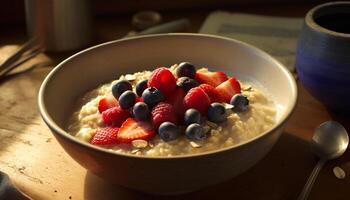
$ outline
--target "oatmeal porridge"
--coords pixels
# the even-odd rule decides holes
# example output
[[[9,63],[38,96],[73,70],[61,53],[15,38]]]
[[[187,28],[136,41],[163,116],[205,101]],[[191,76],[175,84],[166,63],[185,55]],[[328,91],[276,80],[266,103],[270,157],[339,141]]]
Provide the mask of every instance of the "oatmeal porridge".
[[[145,71],[120,76],[118,80],[100,86],[84,95],[81,99],[78,107],[69,121],[68,132],[81,140],[107,148],[113,151],[129,154],[152,156],[168,156],[192,154],[228,147],[248,140],[271,128],[275,123],[277,111],[274,103],[266,92],[252,83],[240,81],[228,76],[222,72],[212,72],[205,68],[196,69],[191,63],[185,62],[168,67],[157,68],[153,71]]]

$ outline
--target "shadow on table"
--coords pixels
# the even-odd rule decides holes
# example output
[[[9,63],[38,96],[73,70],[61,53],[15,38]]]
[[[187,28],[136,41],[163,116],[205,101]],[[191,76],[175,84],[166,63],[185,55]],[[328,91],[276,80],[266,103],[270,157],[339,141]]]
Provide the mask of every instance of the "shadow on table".
[[[296,199],[296,198],[306,179],[316,162],[314,158],[310,153],[308,143],[298,138],[287,133],[284,133],[278,142],[268,155],[264,159],[251,169],[245,173],[224,183],[209,187],[199,191],[179,196],[153,196],[130,190],[117,186],[108,183],[88,172],[85,179],[85,199],[175,199],[225,199],[267,199],[271,200],[276,199]]]

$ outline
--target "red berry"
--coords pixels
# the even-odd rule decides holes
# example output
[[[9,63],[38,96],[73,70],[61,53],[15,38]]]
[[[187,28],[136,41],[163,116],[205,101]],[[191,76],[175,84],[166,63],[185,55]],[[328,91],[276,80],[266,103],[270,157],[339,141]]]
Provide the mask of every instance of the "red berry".
[[[155,134],[155,132],[151,125],[151,124],[144,122],[139,122],[137,121],[133,118],[128,118],[122,125],[119,130],[117,137],[117,141],[120,143],[129,143],[134,140],[139,139],[147,140],[148,139]]]
[[[142,97],[136,97],[135,103],[140,102],[144,102]]]
[[[110,108],[118,106],[119,104],[117,100],[117,99],[114,98],[114,96],[110,95],[106,97],[101,99],[98,104],[98,109],[100,113],[101,113],[106,110]]]
[[[160,68],[156,69],[152,72],[152,73],[148,81],[148,87],[154,87],[161,91],[164,96],[167,96],[171,94],[176,88],[176,80],[174,76],[167,68],[163,67]]]
[[[224,102],[229,103],[233,95],[234,95],[241,92],[241,89],[240,84],[235,78],[231,78],[226,81],[220,84],[220,85],[215,88],[218,93],[219,93],[220,97]]]
[[[228,79],[227,75],[223,72],[196,72],[195,79],[200,83],[205,83],[210,85],[214,87],[218,86],[220,84]]]
[[[117,136],[119,128],[115,127],[104,127],[106,128],[101,128],[97,130],[97,131],[90,141],[91,144],[100,145],[106,145],[117,144]]]
[[[216,102],[221,102],[221,100],[220,96],[216,90],[214,89],[216,88],[208,84],[201,84],[199,87],[203,89],[205,93],[209,96],[210,100],[211,103]]]
[[[109,126],[115,126],[120,127],[120,126],[130,115],[129,111],[127,110],[122,109],[120,106],[115,107],[109,108],[109,109],[102,112],[102,118],[105,124]]]
[[[202,88],[198,87],[196,87],[189,90],[189,91],[184,98],[183,103],[186,110],[190,108],[194,108],[198,110],[200,112],[205,115],[209,106],[210,106],[210,99],[209,97]]]
[[[183,105],[183,100],[186,94],[182,88],[177,88],[166,100],[165,102],[171,104],[173,107],[178,118],[178,119],[182,120],[183,116],[185,111]]]
[[[166,122],[166,121],[175,123],[177,122],[176,118],[175,111],[172,105],[168,103],[161,102],[157,104],[157,105],[153,107],[151,112],[152,124],[155,128],[157,128],[159,127],[161,123]]]

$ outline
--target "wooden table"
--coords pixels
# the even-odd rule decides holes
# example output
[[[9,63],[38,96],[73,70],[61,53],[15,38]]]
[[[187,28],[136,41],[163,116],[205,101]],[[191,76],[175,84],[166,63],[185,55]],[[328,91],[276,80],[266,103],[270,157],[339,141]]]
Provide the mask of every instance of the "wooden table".
[[[68,156],[56,141],[40,117],[37,106],[37,95],[39,87],[43,79],[52,68],[53,64],[49,64],[48,67],[40,67],[20,75],[14,76],[6,81],[0,83],[0,169],[8,174],[16,185],[23,191],[34,199],[192,199],[296,199],[316,162],[309,149],[308,141],[311,137],[315,128],[321,123],[332,118],[341,121],[349,130],[350,121],[328,112],[325,107],[308,94],[299,82],[299,99],[297,107],[280,139],[273,149],[265,158],[249,171],[227,182],[204,189],[204,190],[181,196],[167,197],[156,197],[128,190],[109,184],[88,172]],[[340,180],[333,175],[332,170],[334,166],[340,166],[350,175],[350,155],[349,150],[343,157],[327,164],[320,174],[310,195],[310,199],[350,199],[350,177]],[[96,21],[97,31],[95,43],[114,39],[124,35],[130,28],[130,16],[112,17],[114,16],[100,18]],[[4,60],[19,44],[25,41],[25,26],[13,25],[7,27],[0,31],[0,61]],[[265,14],[303,16],[310,6],[294,7],[284,6],[280,7],[269,7],[233,9],[235,11]],[[196,32],[203,21],[208,11],[195,11],[197,12],[169,13],[165,14],[165,20],[187,17],[191,19],[192,25],[190,31]],[[62,54],[43,54],[25,64],[25,68],[34,64],[49,61],[56,63],[74,52]]]

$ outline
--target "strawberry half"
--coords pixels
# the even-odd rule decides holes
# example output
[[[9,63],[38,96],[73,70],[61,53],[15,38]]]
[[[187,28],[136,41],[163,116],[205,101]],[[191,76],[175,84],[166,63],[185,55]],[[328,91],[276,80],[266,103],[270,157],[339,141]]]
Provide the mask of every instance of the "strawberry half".
[[[169,95],[176,89],[176,80],[173,74],[167,68],[163,67],[159,68],[158,68],[153,71],[148,81],[148,87],[154,87],[161,91],[163,95],[167,97]]]
[[[205,93],[209,96],[210,100],[211,103],[216,102],[222,102],[219,94],[215,89],[216,88],[208,84],[202,84],[198,86],[203,89]]]
[[[148,139],[156,133],[150,124],[145,122],[139,122],[134,119],[135,118],[128,118],[122,125],[119,130],[117,137],[117,141],[120,143],[129,143],[134,140],[139,139],[147,140]]]
[[[177,121],[177,120],[174,108],[171,104],[163,102],[161,102],[152,108],[151,114],[152,124],[155,128],[157,128],[159,127],[161,123],[166,122],[166,121],[176,123]]]
[[[117,99],[114,98],[114,96],[110,95],[106,97],[101,99],[98,104],[98,109],[100,113],[101,113],[106,110],[110,108],[118,106],[119,104],[117,100]]]
[[[189,90],[189,91],[184,98],[183,103],[185,109],[194,108],[204,115],[206,115],[208,107],[210,106],[210,99],[209,97],[202,88],[198,87],[196,87]]]
[[[234,95],[241,92],[241,89],[240,84],[235,78],[231,78],[226,81],[222,83],[214,89],[219,93],[219,94],[221,98],[224,102],[229,103],[233,95]]]
[[[174,93],[171,94],[165,101],[165,102],[170,104],[172,105],[179,120],[180,121],[182,121],[183,117],[183,116],[185,112],[183,105],[183,100],[186,94],[182,88],[177,88]]]
[[[91,144],[100,145],[106,145],[117,144],[117,136],[119,128],[115,127],[104,127],[106,128],[101,128],[97,130],[97,131],[90,141]]]
[[[105,124],[109,126],[113,125],[114,126],[120,127],[121,124],[130,116],[130,112],[127,110],[122,109],[120,106],[116,106],[108,109],[102,112],[102,118]]]
[[[218,86],[220,84],[228,79],[227,75],[223,72],[196,72],[195,79],[199,82],[201,83],[205,83],[210,85],[214,87]]]

